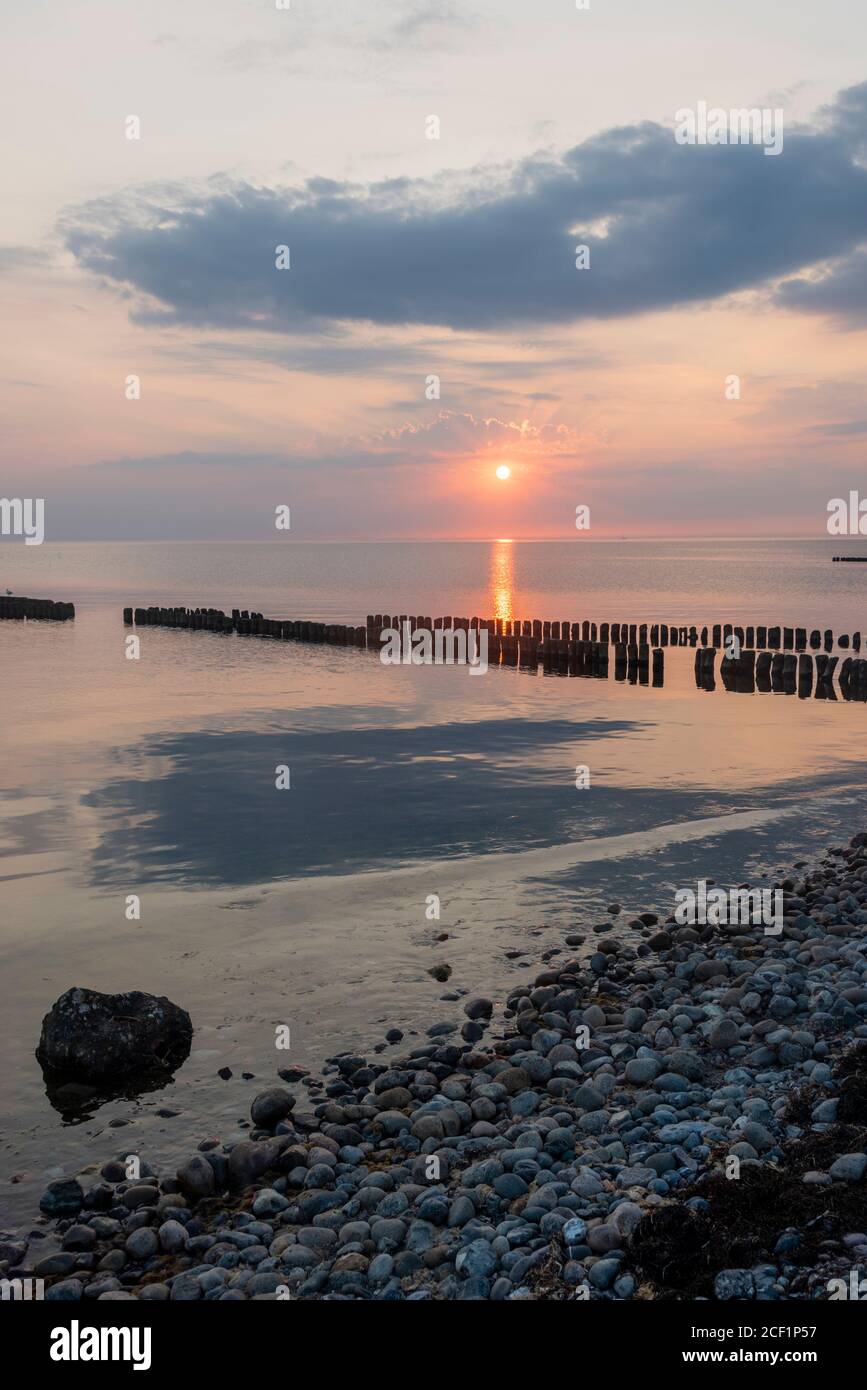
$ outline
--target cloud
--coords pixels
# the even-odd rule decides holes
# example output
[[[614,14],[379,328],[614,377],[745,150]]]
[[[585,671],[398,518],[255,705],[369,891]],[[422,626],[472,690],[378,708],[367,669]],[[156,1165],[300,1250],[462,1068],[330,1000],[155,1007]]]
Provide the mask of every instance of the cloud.
[[[48,258],[45,252],[32,247],[20,246],[0,246],[0,275],[8,274],[17,274],[24,270],[39,266],[44,266],[48,264]]]
[[[837,260],[814,275],[794,278],[785,281],[777,288],[776,301],[782,307],[802,312],[827,315],[849,326],[856,327],[867,323],[867,246]],[[867,225],[862,233],[867,239]]]
[[[867,323],[867,222],[862,221],[859,235],[843,254],[831,258],[811,257],[813,263],[820,262],[811,273],[785,280],[779,287],[775,301],[782,307],[802,312],[826,315],[836,319],[839,323],[857,327]],[[867,151],[867,82],[842,91],[834,104],[823,109],[819,116],[820,124],[847,145],[863,173]]]
[[[249,36],[225,49],[222,62],[230,69],[244,72],[259,69],[278,69],[309,77],[309,72],[296,62],[300,53],[314,51],[327,54],[331,76],[338,70],[344,78],[372,56],[378,60],[377,73],[381,81],[383,61],[403,62],[407,54],[422,54],[454,49],[476,23],[478,17],[463,0],[460,7],[451,0],[388,0],[372,7],[369,1],[359,17],[351,18],[341,12],[336,25],[329,6],[294,7],[281,13],[276,31],[269,23],[267,36]]]
[[[810,427],[803,432],[812,435],[818,435],[829,438],[847,438],[867,433],[867,420],[860,419],[850,421],[818,424]]]
[[[557,157],[536,155],[508,167],[425,180],[393,179],[369,186],[317,178],[293,188],[258,187],[221,176],[199,191],[160,188],[84,206],[63,219],[66,243],[81,265],[132,297],[137,321],[284,333],[317,332],[333,324],[420,325],[482,331],[628,316],[717,300],[739,291],[763,289],[788,306],[856,315],[867,305],[863,242],[867,244],[867,169],[860,160],[867,138],[867,84],[844,93],[810,125],[787,131],[783,153],[768,159],[760,146],[678,146],[671,130],[650,122],[603,132]],[[591,247],[590,270],[575,270],[575,247]],[[290,246],[291,269],[275,269],[275,247]],[[809,268],[830,267],[818,280],[803,275]]]
[[[143,471],[148,472],[166,470],[176,473],[200,468],[208,470],[223,468],[236,472],[240,469],[267,470],[284,467],[295,460],[292,456],[256,453],[245,454],[222,451],[195,451],[187,450],[151,455],[129,456],[108,460],[101,460],[86,467],[97,470]]]
[[[467,412],[441,411],[433,421],[411,422],[381,432],[368,441],[372,448],[402,451],[407,450],[412,454],[459,456],[488,449],[520,454],[539,454],[547,458],[559,455],[572,455],[580,448],[581,438],[574,430],[563,424],[534,425],[530,420],[504,421],[494,417],[477,417]]]
[[[285,453],[250,453],[233,450],[199,451],[192,450],[106,459],[87,466],[86,472],[153,474],[167,472],[180,477],[193,471],[262,477],[277,472],[330,468],[378,468],[391,465],[417,466],[433,459],[461,459],[490,450],[506,451],[515,456],[539,456],[546,459],[573,455],[581,447],[582,437],[566,425],[548,424],[538,425],[527,419],[516,421],[476,416],[466,412],[440,411],[432,420],[410,421],[371,434],[347,436],[329,440],[325,449],[316,446]]]
[[[473,23],[465,2],[461,10],[449,0],[414,0],[409,4],[401,0],[399,13],[387,30],[382,42],[388,46],[421,46],[428,47],[433,43],[446,43],[453,35],[455,31],[468,28]]]

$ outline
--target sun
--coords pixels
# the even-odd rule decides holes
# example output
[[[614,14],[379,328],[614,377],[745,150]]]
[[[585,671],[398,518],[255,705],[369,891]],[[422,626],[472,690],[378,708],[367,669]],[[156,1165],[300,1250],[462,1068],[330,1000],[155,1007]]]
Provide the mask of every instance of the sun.
[[[497,478],[503,481],[508,480],[511,476],[511,470],[509,466],[505,464],[502,464],[496,468],[496,474]]]

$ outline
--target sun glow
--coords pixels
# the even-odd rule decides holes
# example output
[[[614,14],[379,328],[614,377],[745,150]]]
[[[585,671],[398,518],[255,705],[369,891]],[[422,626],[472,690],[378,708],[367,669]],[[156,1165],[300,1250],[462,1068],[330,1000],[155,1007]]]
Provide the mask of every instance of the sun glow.
[[[511,470],[509,466],[505,464],[502,464],[496,468],[496,475],[498,479],[505,481],[511,477]]]

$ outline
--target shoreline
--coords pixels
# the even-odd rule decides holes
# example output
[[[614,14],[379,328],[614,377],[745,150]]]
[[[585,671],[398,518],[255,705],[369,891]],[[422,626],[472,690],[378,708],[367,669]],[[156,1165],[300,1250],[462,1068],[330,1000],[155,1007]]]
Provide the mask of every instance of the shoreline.
[[[43,1278],[49,1300],[409,1299],[828,1299],[855,1268],[867,1271],[867,1087],[867,835],[858,835],[845,850],[834,849],[804,878],[783,878],[785,921],[779,936],[752,926],[679,926],[647,912],[633,922],[633,940],[612,939],[612,921],[564,938],[567,949],[598,935],[598,950],[585,961],[558,959],[512,990],[496,1020],[490,999],[467,1000],[463,1025],[432,1024],[426,1041],[404,1055],[395,1029],[389,1060],[337,1054],[318,1080],[292,1068],[253,1101],[251,1137],[229,1148],[207,1140],[174,1172],[155,1175],[142,1160],[139,1180],[130,1181],[116,1156],[89,1187],[61,1178],[43,1196],[43,1238],[0,1244],[1,1277]]]

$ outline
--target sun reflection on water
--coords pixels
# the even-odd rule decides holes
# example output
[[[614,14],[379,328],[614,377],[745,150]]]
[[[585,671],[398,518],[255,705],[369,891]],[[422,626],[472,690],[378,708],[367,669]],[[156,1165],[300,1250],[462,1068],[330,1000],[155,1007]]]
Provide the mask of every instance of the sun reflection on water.
[[[494,617],[510,622],[514,615],[514,547],[511,539],[498,539],[492,543],[489,582]]]

